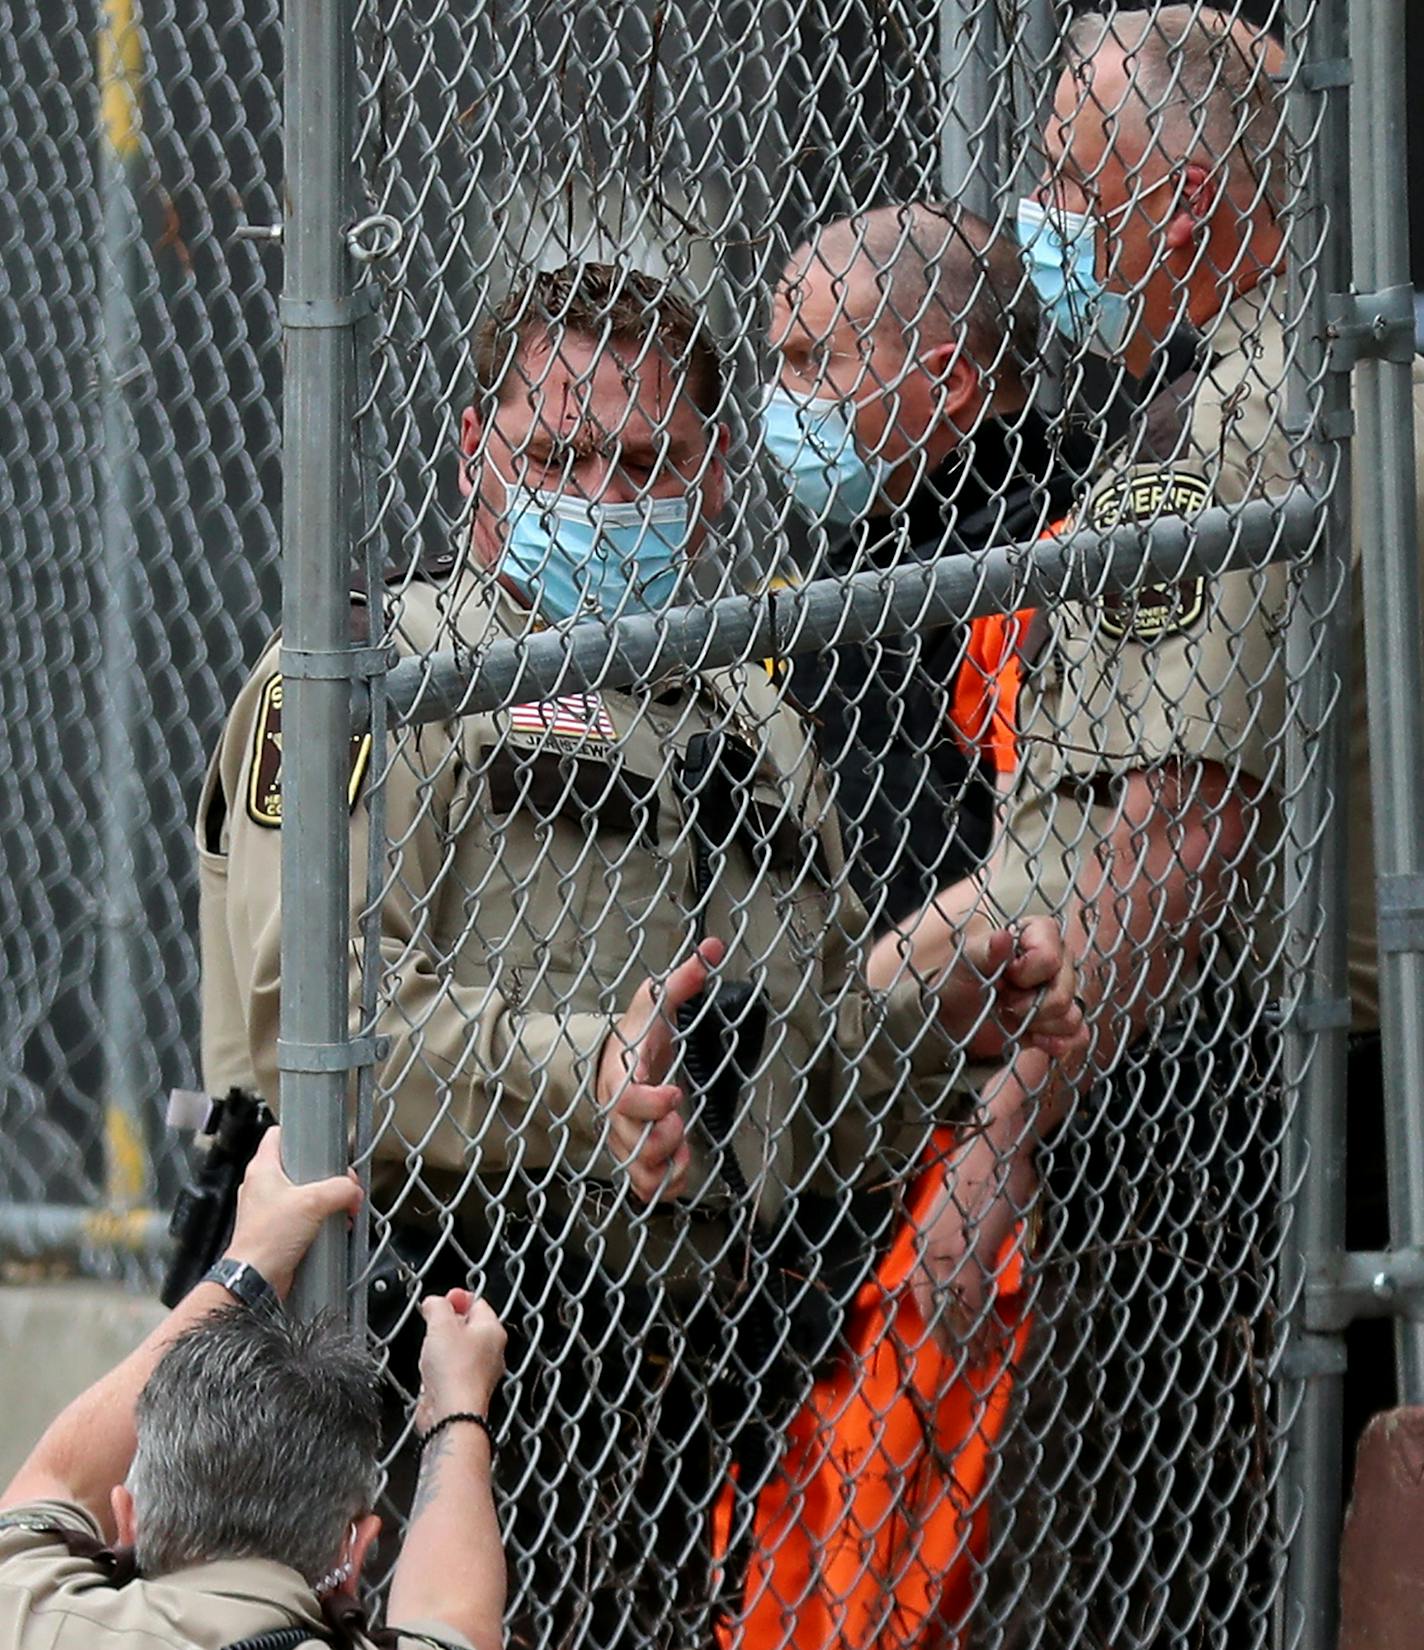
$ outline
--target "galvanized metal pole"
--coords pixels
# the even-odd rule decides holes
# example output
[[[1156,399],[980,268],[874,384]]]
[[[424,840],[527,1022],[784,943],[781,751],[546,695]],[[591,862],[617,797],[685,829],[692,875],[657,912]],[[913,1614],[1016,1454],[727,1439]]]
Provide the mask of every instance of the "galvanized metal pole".
[[[993,223],[996,217],[995,196],[1001,181],[1001,127],[1005,100],[1002,62],[1002,39],[995,0],[941,0],[939,42],[943,107],[941,135],[941,177],[945,200],[962,206]]]
[[[1413,337],[1408,234],[1408,192],[1400,184],[1406,147],[1405,0],[1351,0],[1351,54],[1355,64],[1352,190],[1355,286],[1363,298],[1355,319],[1369,328],[1376,313],[1389,357],[1365,355],[1356,370],[1356,406],[1360,452],[1356,489],[1362,545],[1378,911],[1381,1017],[1392,1247],[1412,1252],[1424,1242],[1424,717],[1424,632],[1421,617],[1412,381]],[[1401,1403],[1424,1401],[1424,1322],[1401,1317],[1396,1329]],[[1395,307],[1401,320],[1389,327]]]
[[[1055,0],[1022,0],[1016,14],[1017,46],[1010,53],[1015,81],[1015,94],[1010,114],[1014,122],[1008,158],[1017,193],[1027,193],[1040,183],[1044,156],[1042,141],[1043,124],[1051,107],[1059,68],[1059,24]]]
[[[1334,1650],[1338,1609],[1338,1551],[1342,1495],[1341,1430],[1344,1345],[1341,1333],[1307,1321],[1307,1280],[1337,1259],[1345,1245],[1344,1173],[1347,1035],[1350,1022],[1346,967],[1348,848],[1344,796],[1351,667],[1350,383],[1346,373],[1327,370],[1324,345],[1328,296],[1349,285],[1349,108],[1345,85],[1348,36],[1347,0],[1292,0],[1287,27],[1291,167],[1275,186],[1289,189],[1287,232],[1290,309],[1296,339],[1290,362],[1289,413],[1292,429],[1305,440],[1300,453],[1303,476],[1326,491],[1322,532],[1299,583],[1287,639],[1287,672],[1296,709],[1287,749],[1286,795],[1291,798],[1284,866],[1289,929],[1284,1069],[1289,1116],[1283,1142],[1283,1204],[1293,1223],[1282,1252],[1281,1298],[1290,1326],[1283,1395],[1289,1442],[1282,1477],[1280,1526],[1289,1536],[1281,1643],[1290,1650]]]
[[[350,474],[353,422],[351,266],[344,238],[350,219],[354,118],[354,8],[350,0],[302,0],[285,11],[286,146],[284,451],[282,712],[283,770],[280,1094],[285,1166],[294,1178],[305,1181],[339,1172],[347,1162],[345,1109],[351,1062],[348,997],[350,712],[349,646]],[[299,1276],[294,1305],[306,1314],[344,1304],[347,1262],[345,1233],[334,1222],[321,1234]]]
[[[98,266],[101,331],[98,370],[102,430],[99,451],[102,686],[101,841],[102,860],[98,984],[104,1069],[105,1203],[111,1209],[131,1209],[144,1202],[150,1183],[144,1114],[145,1031],[136,957],[142,918],[137,859],[142,784],[135,748],[138,651],[134,628],[139,547],[134,511],[138,435],[130,403],[135,374],[141,366],[141,342],[135,300],[141,231],[132,172],[139,153],[142,85],[142,40],[131,0],[105,0],[97,52],[101,121],[97,170],[104,224]]]

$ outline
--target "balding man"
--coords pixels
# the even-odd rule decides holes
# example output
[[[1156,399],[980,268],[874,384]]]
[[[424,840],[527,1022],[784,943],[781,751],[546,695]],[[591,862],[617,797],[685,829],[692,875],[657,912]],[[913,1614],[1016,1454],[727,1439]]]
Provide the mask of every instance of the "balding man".
[[[938,202],[889,205],[821,226],[789,259],[776,295],[772,334],[782,368],[764,418],[766,451],[781,472],[802,523],[826,536],[818,572],[844,575],[1032,538],[1067,509],[1074,480],[1051,449],[1043,420],[1027,408],[1026,369],[1036,352],[1038,313],[1016,243],[962,209]],[[880,637],[871,645],[849,644],[792,661],[790,690],[816,727],[820,754],[834,775],[854,886],[882,928],[920,909],[935,892],[979,863],[989,843],[992,794],[951,736],[949,714],[966,635],[960,626],[914,635]]]
[[[766,414],[768,452],[785,472],[795,502],[813,519],[846,525],[889,516],[896,507],[910,505],[927,522],[936,501],[941,529],[970,482],[948,470],[949,461],[985,418],[1021,410],[1025,403],[1024,370],[1036,353],[1037,313],[1022,302],[1025,282],[1018,248],[971,213],[940,203],[909,203],[884,207],[822,226],[790,257],[776,296],[773,336],[783,367]],[[947,484],[937,500],[921,489],[931,478]]]
[[[1032,538],[1067,508],[1073,478],[1053,460],[1042,419],[1027,411],[1026,365],[1037,347],[1038,310],[1016,241],[948,203],[889,205],[819,227],[790,257],[777,291],[772,332],[781,370],[764,412],[765,443],[795,506],[787,525],[806,528],[816,571],[850,575]],[[956,1142],[952,1128],[927,1126],[912,1187],[881,1179],[851,1189],[845,1218],[822,1222],[817,1261],[830,1274],[859,1281],[843,1327],[841,1355],[826,1368],[788,1432],[790,1450],[759,1504],[743,1592],[746,1643],[822,1644],[828,1632],[850,1650],[869,1642],[887,1618],[910,1644],[967,1595],[984,1548],[984,1520],[962,1510],[983,1501],[986,1470],[1011,1379],[1003,1346],[966,1370],[960,1347],[939,1347],[903,1286],[914,1255],[918,1215],[934,1204]],[[849,879],[883,931],[914,915],[953,878],[979,863],[991,837],[990,762],[971,763],[951,727],[965,660],[966,627],[957,625],[843,645],[789,661],[788,691],[805,712],[841,814]],[[793,1529],[782,1527],[788,1490],[801,1508]],[[884,1503],[887,1461],[901,1487]]]
[[[1096,1051],[1076,1082],[1027,1055],[987,1097],[982,1136],[967,1149],[928,1244],[921,1290],[953,1292],[971,1314],[983,1313],[995,1246],[1036,1191],[1035,1152],[1097,1075],[1105,1078],[1049,1155],[1050,1222],[1039,1346],[1022,1361],[1028,1395],[1000,1487],[996,1569],[980,1622],[985,1646],[1258,1643],[1273,1584],[1271,1406],[1273,1258],[1281,1243],[1273,1180],[1279,1118],[1261,1026],[1284,916],[1280,869],[1287,707],[1284,637],[1291,597],[1285,570],[1163,584],[1043,613],[1016,712],[1022,761],[986,893],[1005,918],[1050,909],[1071,918]],[[1281,496],[1299,476],[1285,427],[1284,238],[1277,211],[1287,192],[1277,45],[1217,10],[1171,6],[1074,22],[1046,136],[1048,180],[1017,216],[1042,306],[1075,348],[1102,354],[1143,380],[1143,411],[1090,493],[1079,520],[1099,529]],[[1350,721],[1349,983],[1355,1031],[1365,1043],[1378,1026],[1363,650],[1357,627]],[[962,920],[952,898],[925,921]],[[1200,344],[1181,351],[1185,326]]]

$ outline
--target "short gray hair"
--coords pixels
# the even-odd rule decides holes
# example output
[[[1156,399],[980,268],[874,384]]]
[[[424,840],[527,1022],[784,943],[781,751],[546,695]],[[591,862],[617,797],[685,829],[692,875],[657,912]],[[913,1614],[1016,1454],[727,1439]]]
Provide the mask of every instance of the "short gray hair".
[[[1259,183],[1280,143],[1284,103],[1272,75],[1281,62],[1281,49],[1269,34],[1215,8],[1172,3],[1153,10],[1082,14],[1069,25],[1066,42],[1069,65],[1079,73],[1106,44],[1114,45],[1130,62],[1131,84],[1149,122],[1166,121],[1168,112],[1185,111],[1186,151],[1201,150],[1212,167]]]
[[[994,375],[997,400],[1006,392],[1023,398],[1025,374],[1037,355],[1039,316],[1037,301],[1028,283],[1018,242],[965,209],[946,202],[925,201],[881,206],[828,226],[815,239],[823,246],[836,249],[847,266],[852,257],[868,267],[886,303],[878,324],[915,338],[922,350],[963,339],[965,355],[983,376]]]
[[[127,1483],[135,1503],[136,1562],[148,1576],[215,1559],[259,1557],[291,1565],[313,1584],[335,1565],[349,1523],[373,1506],[379,1479],[379,1371],[373,1358],[348,1330],[328,1317],[305,1322],[237,1306],[218,1311],[181,1337],[165,1352],[137,1400],[137,1447]]]

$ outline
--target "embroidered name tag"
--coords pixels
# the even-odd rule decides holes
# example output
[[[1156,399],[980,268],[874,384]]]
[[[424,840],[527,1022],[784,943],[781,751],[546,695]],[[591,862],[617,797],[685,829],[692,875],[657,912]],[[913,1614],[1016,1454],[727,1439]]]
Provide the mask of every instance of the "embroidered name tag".
[[[612,721],[600,697],[595,694],[566,696],[552,700],[526,703],[511,707],[508,713],[511,734],[533,739],[554,749],[560,749],[564,741],[582,742],[593,741],[612,742],[616,736]]]

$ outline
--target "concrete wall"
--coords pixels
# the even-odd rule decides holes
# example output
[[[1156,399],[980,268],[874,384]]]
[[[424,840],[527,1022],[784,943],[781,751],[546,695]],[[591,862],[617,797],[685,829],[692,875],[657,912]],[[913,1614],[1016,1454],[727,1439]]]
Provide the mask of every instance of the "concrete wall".
[[[0,1286],[0,1457],[0,1487],[8,1482],[44,1429],[64,1405],[133,1350],[166,1313],[155,1299],[135,1297],[116,1285],[79,1281],[44,1284]]]

